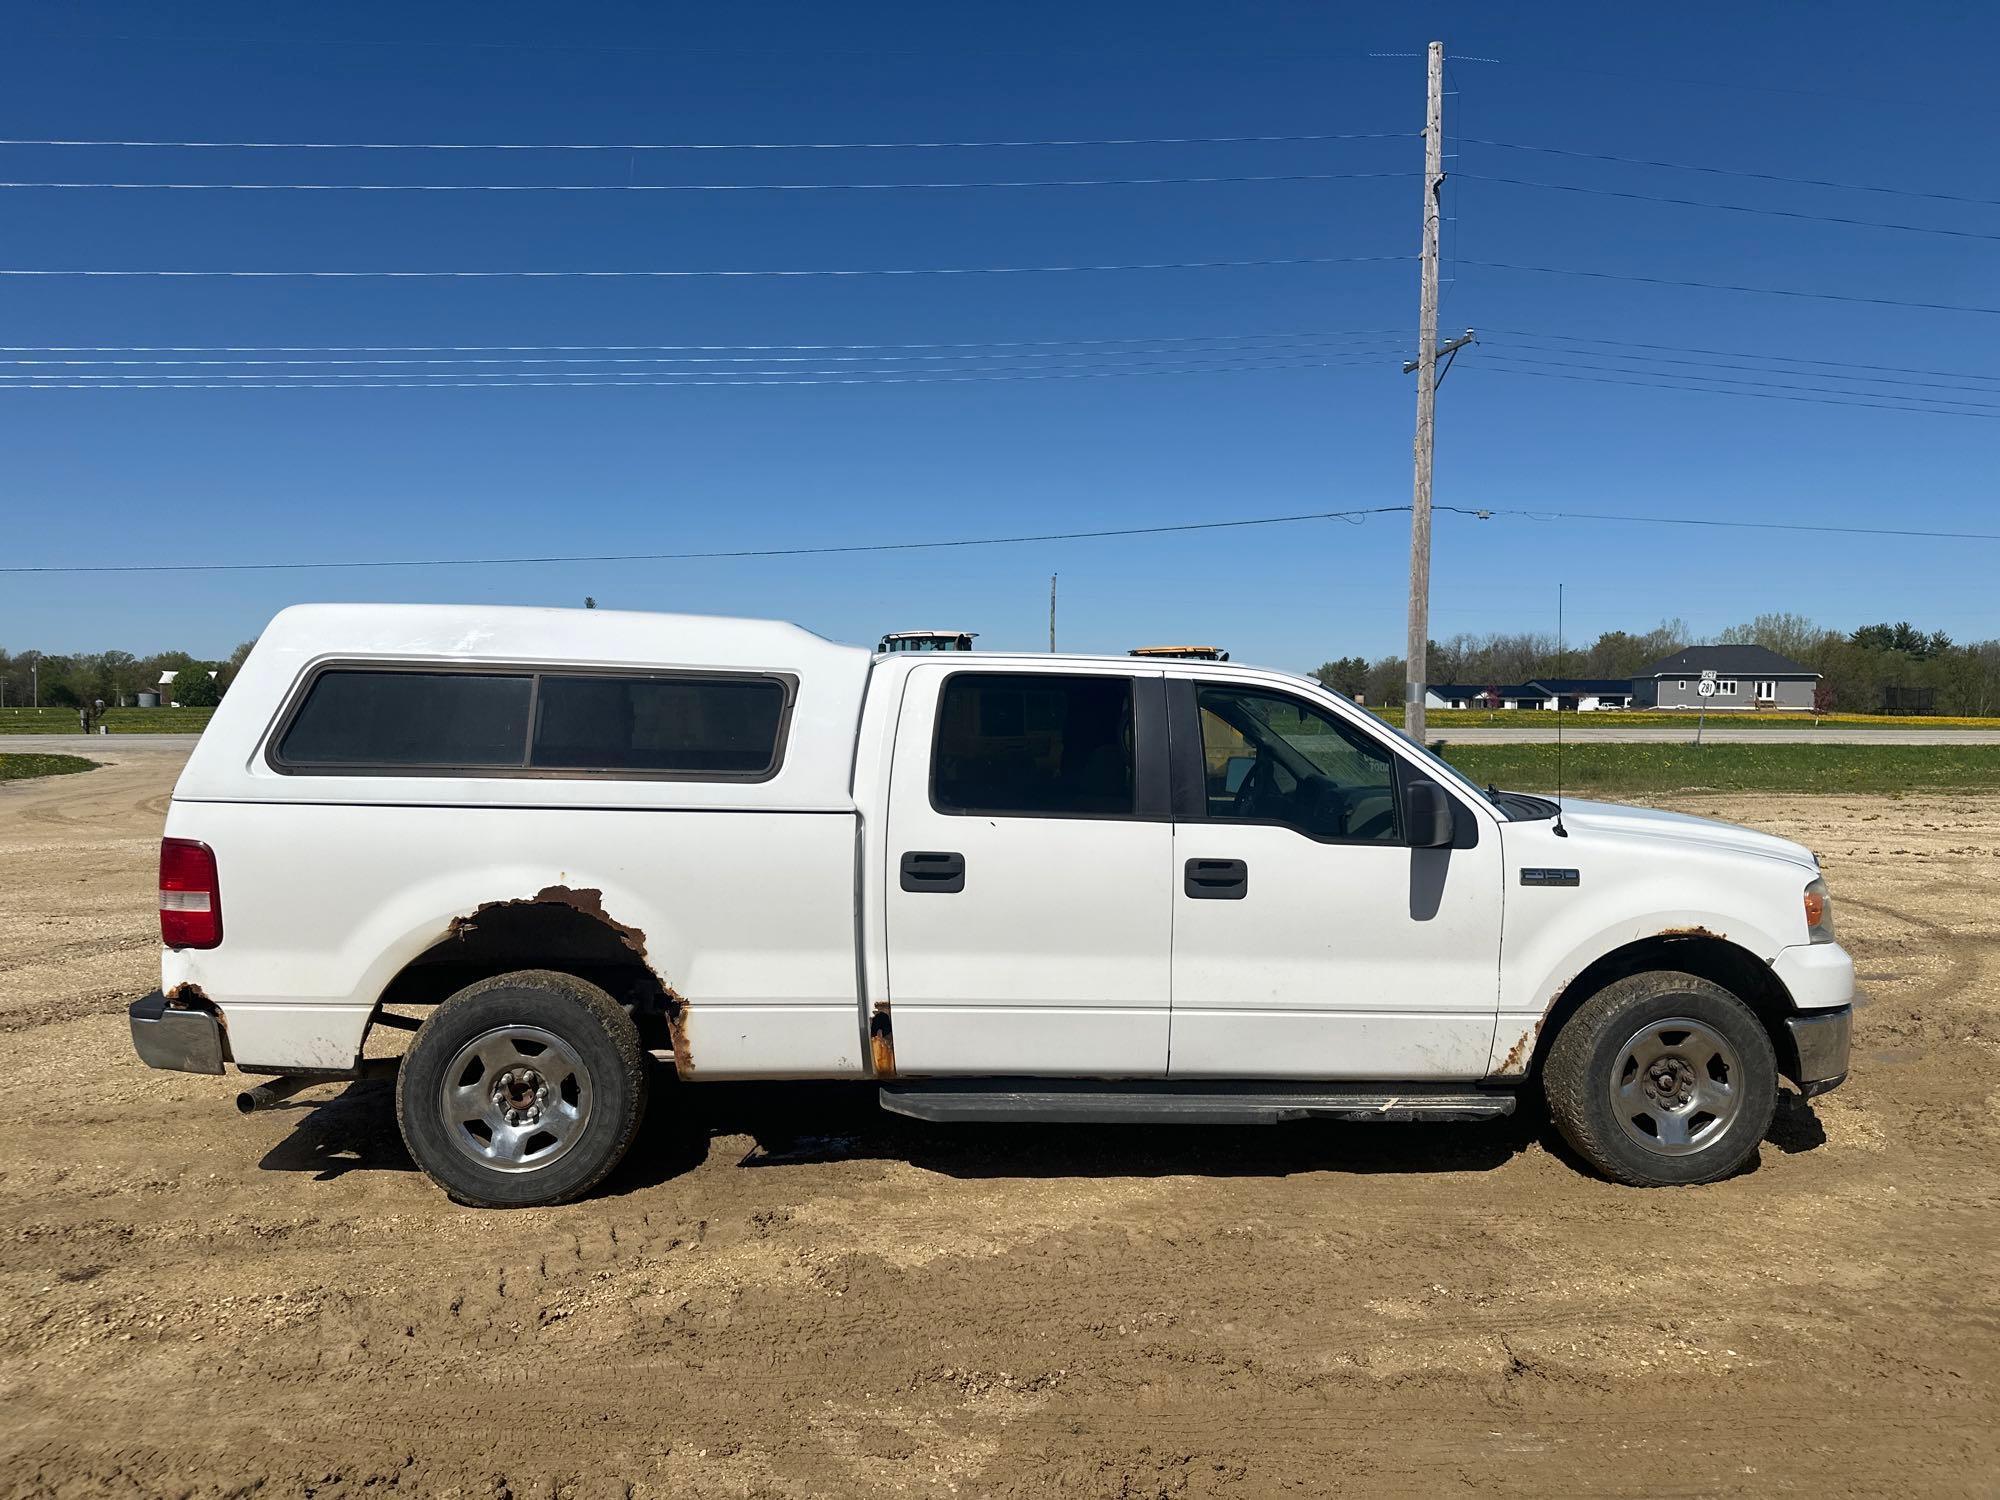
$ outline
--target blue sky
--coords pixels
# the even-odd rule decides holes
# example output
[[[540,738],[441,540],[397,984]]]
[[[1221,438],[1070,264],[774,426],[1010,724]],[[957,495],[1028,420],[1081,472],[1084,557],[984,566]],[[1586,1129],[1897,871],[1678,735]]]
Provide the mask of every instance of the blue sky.
[[[1012,6],[351,5],[305,14],[247,5],[41,7],[17,13],[0,66],[0,133],[7,137],[545,143],[1003,140],[1410,132],[1397,140],[976,150],[674,153],[226,151],[0,147],[7,181],[828,182],[1391,173],[1337,180],[888,193],[266,193],[7,190],[0,266],[71,269],[500,269],[946,267],[1413,255],[1419,218],[1423,63],[1432,35],[1454,53],[1447,128],[1458,136],[2000,199],[1990,67],[2000,14],[1973,6]],[[896,366],[974,372],[1121,370],[1115,378],[774,387],[0,391],[9,562],[70,566],[760,548],[1144,526],[1408,503],[1413,392],[1396,347],[1416,326],[1415,262],[873,279],[307,281],[0,278],[0,326],[12,346],[990,344]],[[1437,500],[1467,506],[1993,531],[1994,420],[1553,378],[1587,364],[1626,380],[1682,369],[1752,383],[2000,403],[1994,316],[1492,270],[1476,260],[1984,306],[2000,303],[1996,242],[1728,213],[1472,180],[1469,173],[2000,234],[2000,208],[1543,156],[1453,139],[1443,330],[1487,330],[1441,390]],[[839,639],[934,623],[977,630],[991,647],[1044,644],[1049,573],[1062,574],[1062,645],[1090,651],[1193,638],[1286,668],[1401,650],[1408,519],[856,557],[289,573],[0,576],[0,645],[224,653],[285,604],[314,598],[576,603],[789,617]],[[1573,640],[1678,614],[1704,632],[1778,608],[1843,626],[1906,617],[1965,639],[2000,635],[1999,545],[1440,516],[1432,633],[1551,627],[1562,579]],[[1859,385],[1772,355],[1986,375],[1951,389]],[[1677,368],[1579,338],[1710,351]],[[735,349],[736,369],[786,368]]]

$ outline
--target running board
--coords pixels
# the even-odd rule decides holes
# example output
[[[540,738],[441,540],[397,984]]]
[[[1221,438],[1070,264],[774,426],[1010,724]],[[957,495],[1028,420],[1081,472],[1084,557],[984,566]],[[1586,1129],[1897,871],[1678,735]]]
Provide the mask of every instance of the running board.
[[[1151,1123],[1263,1124],[1319,1119],[1355,1121],[1448,1121],[1500,1118],[1515,1112],[1514,1094],[1420,1084],[1397,1090],[1373,1084],[1362,1087],[1227,1082],[957,1079],[883,1084],[879,1093],[883,1109],[920,1120],[942,1123],[1000,1121],[1090,1124]]]

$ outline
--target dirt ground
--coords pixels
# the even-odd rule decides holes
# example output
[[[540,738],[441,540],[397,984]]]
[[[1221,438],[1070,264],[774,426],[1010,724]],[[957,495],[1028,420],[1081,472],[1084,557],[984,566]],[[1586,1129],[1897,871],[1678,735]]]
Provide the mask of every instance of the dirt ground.
[[[0,1144],[0,1495],[965,1496],[2000,1494],[2000,881],[2000,798],[1687,798],[1680,805],[1799,837],[1821,852],[1864,983],[1853,1080],[1811,1106],[1789,1096],[1753,1171],[1711,1188],[1643,1193],[1583,1176],[1531,1116],[1500,1125],[1299,1127],[1213,1131],[926,1127],[884,1116],[857,1091],[688,1091],[699,1134],[659,1117],[607,1193],[565,1209],[492,1215],[453,1208],[411,1165],[395,1132],[387,1084],[329,1085],[270,1113],[238,1118],[229,1081],[147,1072],[131,1053],[121,1006],[156,983],[154,848],[178,755],[133,753],[102,771],[0,789]]]

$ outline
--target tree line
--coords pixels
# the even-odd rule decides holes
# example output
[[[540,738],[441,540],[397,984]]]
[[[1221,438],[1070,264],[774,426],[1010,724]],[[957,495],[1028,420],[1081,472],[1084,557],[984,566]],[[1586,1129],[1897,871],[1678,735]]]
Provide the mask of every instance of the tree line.
[[[1918,711],[1950,715],[2000,714],[2000,639],[1960,644],[1944,631],[1923,631],[1909,622],[1876,623],[1843,633],[1792,613],[1770,613],[1708,637],[1697,635],[1684,620],[1670,619],[1645,632],[1607,631],[1588,644],[1562,648],[1553,633],[1463,633],[1428,646],[1429,681],[1501,687],[1548,677],[1630,679],[1659,660],[1691,645],[1756,643],[1821,674],[1814,707],[1820,711],[1860,713]],[[1402,705],[1407,672],[1401,655],[1374,659],[1352,656],[1324,663],[1312,675],[1330,688],[1373,705]]]
[[[165,651],[142,657],[119,649],[95,653],[57,654],[30,650],[12,654],[0,648],[0,699],[6,707],[23,707],[37,701],[43,706],[79,708],[101,700],[108,706],[131,705],[141,691],[157,690],[161,673],[171,670],[178,674],[169,691],[172,700],[188,707],[211,707],[218,703],[255,642],[243,642],[223,661],[203,660],[183,651]]]
[[[2000,715],[2000,639],[1960,645],[1945,632],[1920,630],[1909,622],[1870,624],[1848,632],[1827,628],[1795,613],[1769,613],[1706,638],[1673,618],[1643,632],[1607,631],[1586,645],[1561,647],[1552,633],[1463,633],[1429,644],[1430,681],[1500,687],[1547,677],[1630,679],[1661,658],[1692,645],[1750,643],[1764,646],[1821,674],[1815,707],[1826,712],[1924,711],[1952,715]],[[171,696],[185,706],[211,706],[220,699],[255,642],[243,642],[223,661],[204,660],[177,650],[139,656],[123,651],[71,654],[0,651],[0,703],[12,707],[30,704],[38,677],[40,704],[78,708],[101,699],[108,705],[130,704],[138,692],[156,689],[162,671],[178,672]],[[1396,654],[1373,659],[1355,656],[1325,662],[1311,674],[1328,687],[1372,705],[1401,706],[1406,678],[1406,659]]]

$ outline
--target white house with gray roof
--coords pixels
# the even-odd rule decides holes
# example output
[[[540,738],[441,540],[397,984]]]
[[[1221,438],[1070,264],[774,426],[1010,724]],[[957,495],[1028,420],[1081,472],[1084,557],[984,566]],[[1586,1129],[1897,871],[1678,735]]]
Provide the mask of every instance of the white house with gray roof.
[[[1763,646],[1748,643],[1690,647],[1665,658],[1638,673],[1633,683],[1636,707],[1668,709],[1751,710],[1760,709],[1811,710],[1819,674]],[[1705,673],[1714,673],[1715,691],[1704,699],[1699,690]]]

